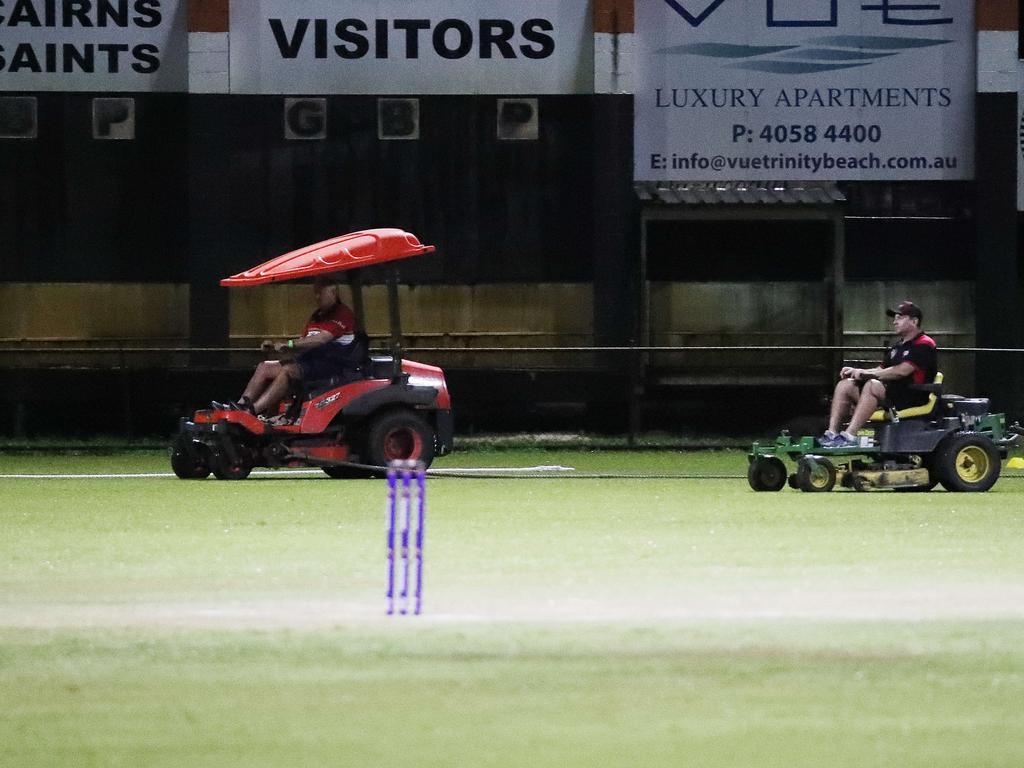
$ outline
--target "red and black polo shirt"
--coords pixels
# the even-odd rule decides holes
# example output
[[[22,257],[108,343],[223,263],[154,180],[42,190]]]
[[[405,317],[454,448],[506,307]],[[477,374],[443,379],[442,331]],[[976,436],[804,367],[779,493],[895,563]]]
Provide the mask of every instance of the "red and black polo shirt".
[[[924,404],[928,398],[928,393],[911,390],[909,386],[913,384],[932,383],[938,371],[936,342],[922,332],[910,340],[900,341],[887,348],[881,367],[888,368],[906,362],[910,363],[914,369],[911,375],[903,379],[887,383],[886,396],[890,403],[898,409]]]

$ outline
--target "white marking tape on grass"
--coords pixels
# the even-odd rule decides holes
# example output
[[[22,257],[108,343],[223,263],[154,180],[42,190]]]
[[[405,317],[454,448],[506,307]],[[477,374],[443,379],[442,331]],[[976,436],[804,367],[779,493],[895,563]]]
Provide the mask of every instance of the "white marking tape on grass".
[[[176,477],[172,472],[155,473],[69,473],[65,474],[49,473],[0,474],[0,479],[128,479],[151,478],[165,478]],[[270,470],[253,472],[252,475],[296,475],[320,473],[320,469],[303,469],[301,470]]]
[[[449,474],[469,475],[474,474],[497,474],[506,473],[510,474],[525,473],[560,472],[574,472],[576,468],[556,465],[543,465],[532,467],[521,467],[465,468],[461,469],[453,468],[431,469],[427,470],[427,475],[437,475],[441,476]]]
[[[173,473],[88,473],[78,474],[70,473],[66,474],[48,473],[21,473],[17,474],[0,474],[0,479],[121,479],[174,477]]]
[[[171,472],[154,472],[152,473],[22,473],[0,474],[0,479],[128,479],[151,478],[168,478],[176,476]],[[572,472],[575,468],[558,466],[539,466],[535,467],[509,468],[472,468],[460,469],[452,468],[427,470],[429,475],[461,474],[506,473],[510,474],[538,472]],[[255,476],[270,476],[321,475],[321,469],[308,469],[257,470],[251,473]]]

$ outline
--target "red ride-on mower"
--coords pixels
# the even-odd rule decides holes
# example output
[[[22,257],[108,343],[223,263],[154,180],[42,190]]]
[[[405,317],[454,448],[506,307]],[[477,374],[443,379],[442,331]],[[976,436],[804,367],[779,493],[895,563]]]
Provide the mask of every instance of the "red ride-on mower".
[[[218,479],[245,479],[254,467],[320,467],[332,478],[367,477],[393,460],[418,460],[429,466],[435,455],[445,455],[451,451],[453,429],[450,397],[441,368],[403,359],[398,305],[397,271],[392,268],[387,279],[390,326],[390,355],[370,356],[365,334],[357,334],[350,368],[330,380],[303,382],[303,391],[282,402],[279,411],[294,423],[275,427],[243,410],[199,410],[189,419],[183,419],[172,447],[171,465],[177,477],[184,479],[203,479],[212,472]],[[398,229],[374,229],[345,235],[299,249],[221,281],[223,286],[249,286],[348,271],[358,325],[363,328],[363,308],[359,272],[362,268],[432,252],[435,247],[421,244],[414,235]]]

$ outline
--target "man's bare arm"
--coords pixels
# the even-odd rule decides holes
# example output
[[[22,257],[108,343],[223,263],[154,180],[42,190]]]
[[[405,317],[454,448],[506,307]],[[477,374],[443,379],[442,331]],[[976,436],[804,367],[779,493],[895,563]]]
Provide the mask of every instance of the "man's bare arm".
[[[873,378],[883,381],[893,381],[902,379],[911,376],[915,370],[915,366],[911,363],[907,362],[903,362],[887,368],[879,367],[867,369],[851,368],[844,368],[842,373],[844,378],[860,379]]]
[[[276,344],[275,348],[278,352],[295,351],[306,351],[323,345],[333,340],[334,337],[330,334],[325,332],[318,332],[296,339],[290,339]]]

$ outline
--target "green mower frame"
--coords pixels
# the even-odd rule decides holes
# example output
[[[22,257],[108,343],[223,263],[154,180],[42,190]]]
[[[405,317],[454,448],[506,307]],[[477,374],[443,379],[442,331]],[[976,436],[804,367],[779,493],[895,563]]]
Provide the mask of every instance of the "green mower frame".
[[[897,491],[929,491],[939,484],[948,491],[969,492],[988,491],[1000,476],[1002,460],[1021,441],[1024,430],[1017,423],[1007,428],[1005,414],[988,414],[989,400],[984,398],[964,398],[951,395],[939,397],[935,408],[929,416],[901,419],[891,411],[886,421],[872,423],[859,434],[860,445],[841,448],[821,447],[814,437],[793,438],[785,431],[772,443],[754,443],[748,456],[748,481],[753,491],[778,491],[787,485],[805,492],[828,492],[838,485],[860,491],[887,488]],[[795,471],[789,474],[784,458],[796,463]]]

